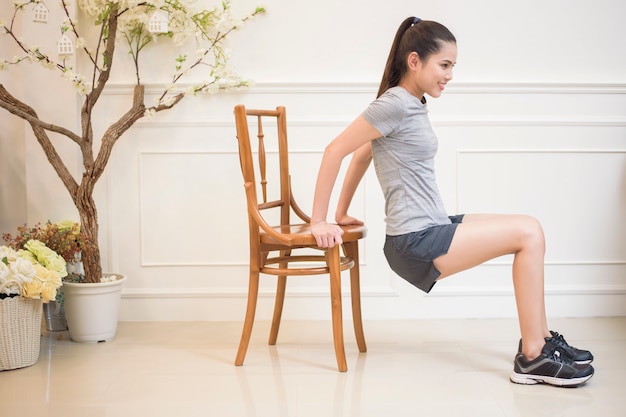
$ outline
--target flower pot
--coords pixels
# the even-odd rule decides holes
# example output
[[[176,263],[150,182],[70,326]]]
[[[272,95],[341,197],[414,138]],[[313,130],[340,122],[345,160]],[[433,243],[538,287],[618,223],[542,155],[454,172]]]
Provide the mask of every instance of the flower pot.
[[[61,288],[64,298],[65,315],[71,340],[82,343],[94,343],[112,340],[116,334],[118,320],[122,286],[126,279],[125,275],[117,274],[104,274],[109,277],[113,275],[117,278],[112,282],[90,283],[81,283],[65,282]]]
[[[31,299],[18,296],[0,299],[0,371],[20,368],[30,366],[38,361],[40,350],[40,337],[42,306],[42,301],[38,299]]]
[[[43,304],[43,314],[46,330],[53,332],[58,331],[65,331],[68,329],[64,309],[64,303],[57,301],[52,301]]]

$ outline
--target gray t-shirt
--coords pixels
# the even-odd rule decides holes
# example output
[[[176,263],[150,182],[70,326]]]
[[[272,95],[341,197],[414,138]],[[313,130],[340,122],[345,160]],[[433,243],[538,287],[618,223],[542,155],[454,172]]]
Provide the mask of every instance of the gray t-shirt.
[[[367,107],[362,116],[384,136],[372,141],[373,159],[377,175],[385,198],[386,234],[394,236],[422,230],[431,226],[451,223],[443,205],[436,182],[434,168],[434,158],[438,148],[438,141],[428,118],[426,105],[402,87],[397,86],[389,89]]]

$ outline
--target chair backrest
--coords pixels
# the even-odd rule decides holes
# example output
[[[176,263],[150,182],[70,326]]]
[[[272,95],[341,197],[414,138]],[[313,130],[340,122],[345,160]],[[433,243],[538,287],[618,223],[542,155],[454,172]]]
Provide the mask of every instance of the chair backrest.
[[[246,192],[248,208],[251,224],[251,233],[259,233],[252,228],[253,222],[263,229],[270,224],[263,219],[269,214],[262,213],[273,209],[281,211],[279,215],[271,217],[273,225],[289,225],[291,220],[291,209],[304,222],[309,222],[310,218],[299,208],[293,198],[290,181],[286,115],[285,107],[278,107],[274,110],[257,110],[247,109],[242,105],[237,105],[234,110],[235,116],[240,162]],[[276,161],[278,166],[276,170]]]

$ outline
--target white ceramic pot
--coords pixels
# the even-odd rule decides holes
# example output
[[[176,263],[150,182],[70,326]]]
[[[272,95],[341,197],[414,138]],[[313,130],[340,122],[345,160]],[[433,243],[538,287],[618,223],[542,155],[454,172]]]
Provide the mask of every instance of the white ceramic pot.
[[[70,337],[74,342],[91,343],[109,341],[113,339],[117,330],[122,286],[127,278],[123,274],[106,274],[106,276],[116,275],[117,279],[111,282],[95,283],[80,283],[64,282],[61,291],[63,292],[65,313]]]

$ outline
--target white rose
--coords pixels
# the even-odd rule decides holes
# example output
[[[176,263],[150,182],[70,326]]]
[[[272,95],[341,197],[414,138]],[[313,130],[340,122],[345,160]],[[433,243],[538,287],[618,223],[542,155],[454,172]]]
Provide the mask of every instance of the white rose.
[[[4,259],[2,258],[15,259],[17,256],[17,252],[10,248],[11,247],[4,246],[0,246],[0,260]]]
[[[35,275],[36,271],[34,266],[28,259],[18,258],[10,264],[11,275],[10,279],[14,279],[22,285],[31,281]]]
[[[0,261],[0,285],[5,282],[10,273],[9,267],[7,265]]]

